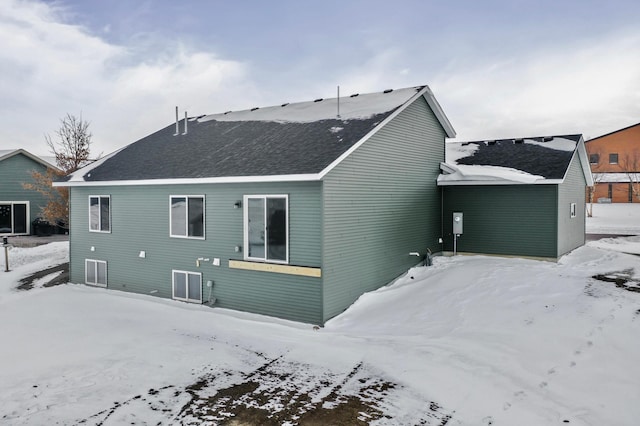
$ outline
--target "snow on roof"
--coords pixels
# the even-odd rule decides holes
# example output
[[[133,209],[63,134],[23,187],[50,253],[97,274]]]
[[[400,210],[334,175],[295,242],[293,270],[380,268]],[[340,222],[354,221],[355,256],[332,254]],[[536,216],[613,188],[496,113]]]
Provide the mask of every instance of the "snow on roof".
[[[343,120],[356,119],[367,119],[377,114],[391,111],[402,105],[425,86],[419,86],[362,95],[356,94],[339,98],[319,99],[312,101],[293,103],[285,103],[281,105],[208,115],[198,119],[201,123],[212,120],[221,121],[271,121],[283,123],[295,122],[300,123],[308,123],[322,120],[339,118]]]
[[[581,135],[566,135],[562,136],[493,140],[470,142],[447,142],[446,147],[446,162],[440,166],[444,173],[438,177],[438,185],[473,184],[511,184],[556,183],[563,179],[575,151],[582,139]]]
[[[427,85],[381,92],[348,96],[339,100],[340,109],[338,114],[338,99],[325,99],[189,118],[188,131],[176,135],[174,123],[125,147],[91,166],[80,169],[58,186],[74,186],[80,183],[89,185],[107,182],[122,184],[154,184],[195,182],[208,183],[319,180],[395,116],[421,97],[426,101],[449,137],[455,136],[454,130]],[[178,126],[183,128],[182,119]]]
[[[515,169],[497,166],[460,165],[453,169],[451,173],[440,175],[438,178],[438,184],[444,184],[448,182],[479,181],[485,183],[503,183],[507,182],[514,183],[531,184],[539,181],[544,180],[544,176],[534,175]]]
[[[594,173],[594,179],[598,183],[627,183],[631,182],[629,174],[625,173]],[[633,176],[637,176],[636,180],[640,178],[640,173],[632,173]]]
[[[523,139],[523,143],[528,144],[532,144],[545,147],[551,149],[573,152],[575,150],[577,141],[563,137],[551,137],[550,140],[545,140],[549,138],[542,138],[542,140],[538,139],[540,138]]]
[[[65,182],[72,182],[85,181],[84,176],[90,177],[93,169],[102,165],[106,161],[111,158],[124,149],[125,148],[121,148],[75,171],[66,176]],[[56,182],[54,182],[53,186],[61,186]]]

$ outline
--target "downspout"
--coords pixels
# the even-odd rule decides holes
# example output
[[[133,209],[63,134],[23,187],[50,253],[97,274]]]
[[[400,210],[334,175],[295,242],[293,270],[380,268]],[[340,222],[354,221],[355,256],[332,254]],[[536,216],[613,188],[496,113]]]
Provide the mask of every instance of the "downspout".
[[[444,187],[440,185],[441,197],[441,219],[440,221],[441,225],[440,246],[441,250],[439,251],[443,252],[444,250],[444,221],[443,223],[444,215]]]

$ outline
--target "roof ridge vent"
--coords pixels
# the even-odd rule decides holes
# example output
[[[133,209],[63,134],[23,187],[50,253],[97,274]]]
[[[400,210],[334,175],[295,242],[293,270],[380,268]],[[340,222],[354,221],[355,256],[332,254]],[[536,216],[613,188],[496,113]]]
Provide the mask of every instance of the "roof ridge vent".
[[[491,146],[496,145],[496,140],[488,140],[486,141],[487,145]]]
[[[286,103],[281,104],[281,107],[285,107],[290,104],[288,102]]]
[[[542,138],[542,141],[545,142],[549,142],[553,140],[555,138],[552,136],[546,136]]]
[[[319,102],[323,101],[323,98],[317,98],[319,99],[315,99],[314,102]]]
[[[387,89],[382,92],[386,94],[389,93],[390,93],[394,90],[392,89]]]
[[[522,144],[524,143],[524,139],[522,138],[517,138],[515,139],[514,140],[514,144]]]
[[[359,96],[359,93],[356,93],[349,96],[352,98],[354,98]]]
[[[226,115],[232,112],[231,110],[224,112],[224,115]]]
[[[259,109],[259,107],[255,107],[250,110],[251,111],[255,111]]]

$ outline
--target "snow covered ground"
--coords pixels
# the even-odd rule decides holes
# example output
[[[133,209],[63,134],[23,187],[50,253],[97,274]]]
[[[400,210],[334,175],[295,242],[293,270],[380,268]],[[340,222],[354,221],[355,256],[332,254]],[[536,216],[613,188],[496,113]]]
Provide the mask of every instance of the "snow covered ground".
[[[633,235],[640,235],[640,204],[603,204],[593,203],[593,217],[587,217],[586,228],[587,233],[594,234],[610,234]]]
[[[562,258],[558,263],[479,256],[439,257],[432,267],[415,268],[389,286],[362,296],[351,308],[321,328],[254,315],[72,284],[43,288],[36,280],[34,290],[17,291],[20,278],[66,261],[67,243],[52,243],[41,247],[10,250],[11,273],[0,272],[0,424],[19,425],[70,424],[217,424],[233,416],[246,424],[321,424],[366,422],[397,425],[638,425],[640,416],[640,293],[636,292],[640,275],[640,236],[596,240]],[[615,208],[619,205],[596,205],[589,228],[624,233],[637,228],[637,214],[629,218]],[[603,218],[612,215],[617,231]]]

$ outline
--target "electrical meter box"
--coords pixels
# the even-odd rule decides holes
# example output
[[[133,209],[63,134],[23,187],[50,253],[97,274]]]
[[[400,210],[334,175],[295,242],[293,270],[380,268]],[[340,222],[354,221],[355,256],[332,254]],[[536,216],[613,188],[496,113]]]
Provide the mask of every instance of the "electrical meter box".
[[[463,213],[461,212],[454,212],[453,215],[453,234],[455,235],[459,235],[463,234]]]

